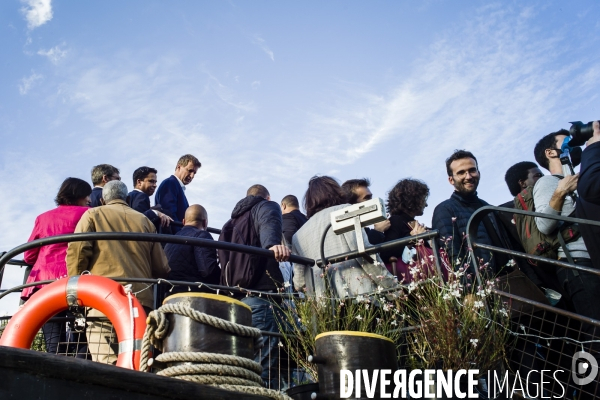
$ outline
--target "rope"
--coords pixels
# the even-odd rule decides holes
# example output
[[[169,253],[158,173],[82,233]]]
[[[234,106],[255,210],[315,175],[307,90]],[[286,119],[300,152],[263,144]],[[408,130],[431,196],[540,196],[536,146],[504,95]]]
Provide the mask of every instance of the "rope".
[[[188,362],[211,363],[235,366],[244,368],[255,372],[259,375],[262,371],[262,366],[258,363],[252,360],[232,355],[213,353],[187,352],[170,352],[161,354],[156,357],[156,361],[167,363],[176,362]]]
[[[158,375],[204,384],[216,386],[227,390],[264,396],[276,400],[292,400],[288,396],[277,391],[264,388],[261,375],[262,366],[252,360],[237,356],[224,354],[197,352],[170,352],[161,354],[156,357],[157,361],[168,363],[186,363],[193,362],[197,364],[179,364],[157,372]],[[262,335],[259,329],[242,325],[209,315],[194,309],[182,303],[170,303],[163,306],[149,314],[147,320],[147,325],[142,344],[140,367],[140,371],[146,371],[151,364],[149,354],[151,345],[162,351],[162,340],[166,335],[169,325],[166,314],[176,314],[186,316],[196,321],[239,336],[254,338],[255,346],[262,347]]]

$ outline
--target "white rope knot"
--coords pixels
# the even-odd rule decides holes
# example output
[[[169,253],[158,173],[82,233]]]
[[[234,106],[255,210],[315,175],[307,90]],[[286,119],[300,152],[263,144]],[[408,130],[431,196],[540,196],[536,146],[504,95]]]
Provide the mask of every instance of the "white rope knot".
[[[275,400],[292,400],[288,396],[277,391],[264,388],[261,375],[262,371],[262,366],[252,360],[238,356],[214,353],[194,352],[168,352],[157,356],[156,361],[167,363],[187,363],[172,366],[158,372],[158,375],[216,386],[228,390],[265,396]],[[238,336],[254,338],[256,348],[262,347],[262,335],[259,329],[228,321],[196,310],[182,303],[169,303],[148,314],[146,331],[143,338],[140,371],[146,371],[153,361],[149,356],[150,344],[162,351],[162,340],[166,335],[169,325],[166,314],[176,314],[186,316],[196,321],[234,334]],[[197,364],[187,364],[192,362]]]

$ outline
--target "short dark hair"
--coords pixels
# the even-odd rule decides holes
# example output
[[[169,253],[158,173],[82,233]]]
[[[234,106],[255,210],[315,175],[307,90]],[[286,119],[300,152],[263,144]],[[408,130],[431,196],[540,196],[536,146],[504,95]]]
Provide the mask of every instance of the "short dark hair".
[[[363,178],[361,179],[351,179],[344,182],[341,186],[343,192],[347,203],[352,204],[356,204],[358,199],[358,195],[354,191],[360,187],[370,187],[370,180],[367,178]]]
[[[297,197],[293,195],[286,195],[281,201],[282,204],[285,204],[291,207],[298,208],[299,208],[299,202]]]
[[[345,198],[342,190],[338,182],[335,178],[327,176],[313,176],[308,183],[308,188],[304,196],[304,206],[308,218],[310,218],[315,214],[322,210],[336,205],[345,204]]]
[[[549,170],[549,162],[544,150],[548,149],[554,149],[556,145],[556,135],[564,135],[569,136],[570,134],[568,130],[562,129],[560,130],[546,135],[538,141],[534,148],[534,156],[538,164],[544,168],[544,169]]]
[[[79,200],[87,197],[92,193],[92,189],[88,182],[78,178],[69,177],[62,183],[57,195],[54,201],[58,205],[76,205]]]
[[[136,169],[133,174],[133,183],[134,187],[135,187],[137,183],[137,179],[142,181],[151,173],[157,174],[157,170],[153,168],[145,166]]]
[[[507,171],[505,175],[505,181],[511,194],[515,196],[521,192],[521,187],[519,181],[523,180],[527,180],[528,176],[528,171],[533,168],[537,168],[539,166],[533,162],[527,161],[522,161],[511,166]]]
[[[393,187],[388,194],[387,209],[388,213],[392,215],[398,215],[401,211],[410,214],[419,211],[423,204],[423,200],[427,198],[430,192],[428,186],[422,181],[414,179],[402,179]]]
[[[477,167],[478,167],[478,163],[476,158],[475,157],[471,152],[464,150],[455,150],[453,154],[449,157],[446,160],[446,165],[448,177],[453,175],[451,167],[450,168],[451,163],[457,160],[467,158],[472,158],[475,162]]]
[[[186,154],[182,156],[181,156],[177,163],[177,165],[184,167],[186,167],[190,162],[196,167],[200,168],[201,164],[199,160],[194,156],[190,154]]]
[[[248,189],[246,195],[248,196],[252,195],[253,196],[259,196],[265,198],[265,199],[271,195],[265,186],[259,184],[255,184]]]
[[[111,176],[115,174],[119,174],[121,172],[117,168],[111,165],[107,164],[100,164],[92,168],[91,175],[92,183],[95,185],[101,184],[103,176]]]

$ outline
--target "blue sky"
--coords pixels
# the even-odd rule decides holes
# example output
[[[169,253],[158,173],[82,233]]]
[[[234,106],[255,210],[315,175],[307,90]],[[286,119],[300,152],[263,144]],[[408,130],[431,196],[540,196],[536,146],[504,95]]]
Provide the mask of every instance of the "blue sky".
[[[26,242],[37,215],[53,207],[53,199],[60,184],[68,175],[90,180],[90,167],[103,162],[117,166],[129,187],[133,170],[143,164],[158,168],[160,181],[172,173],[179,155],[192,152],[204,164],[186,192],[190,201],[207,207],[210,226],[221,227],[249,185],[264,183],[276,202],[289,193],[302,197],[310,176],[326,173],[343,180],[365,176],[371,178],[373,194],[383,198],[397,180],[407,177],[423,179],[432,191],[423,221],[429,225],[434,206],[452,194],[443,163],[456,147],[471,150],[479,160],[481,172],[480,197],[495,205],[511,199],[502,177],[509,166],[519,161],[533,160],[532,147],[542,135],[569,126],[568,121],[598,119],[597,93],[600,86],[599,5],[595,2],[375,1],[285,2],[249,1],[112,1],[16,0],[0,2],[0,133],[1,251]],[[20,283],[22,271],[13,267],[6,273],[3,288]],[[0,302],[0,310],[13,309],[15,297]]]

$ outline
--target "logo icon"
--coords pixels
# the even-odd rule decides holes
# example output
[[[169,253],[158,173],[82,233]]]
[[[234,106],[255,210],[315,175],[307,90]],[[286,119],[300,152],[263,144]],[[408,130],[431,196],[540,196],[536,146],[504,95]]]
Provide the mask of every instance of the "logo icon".
[[[583,386],[588,384],[594,381],[598,374],[598,362],[592,355],[584,351],[580,351],[574,354],[572,362],[572,378],[575,384]]]

